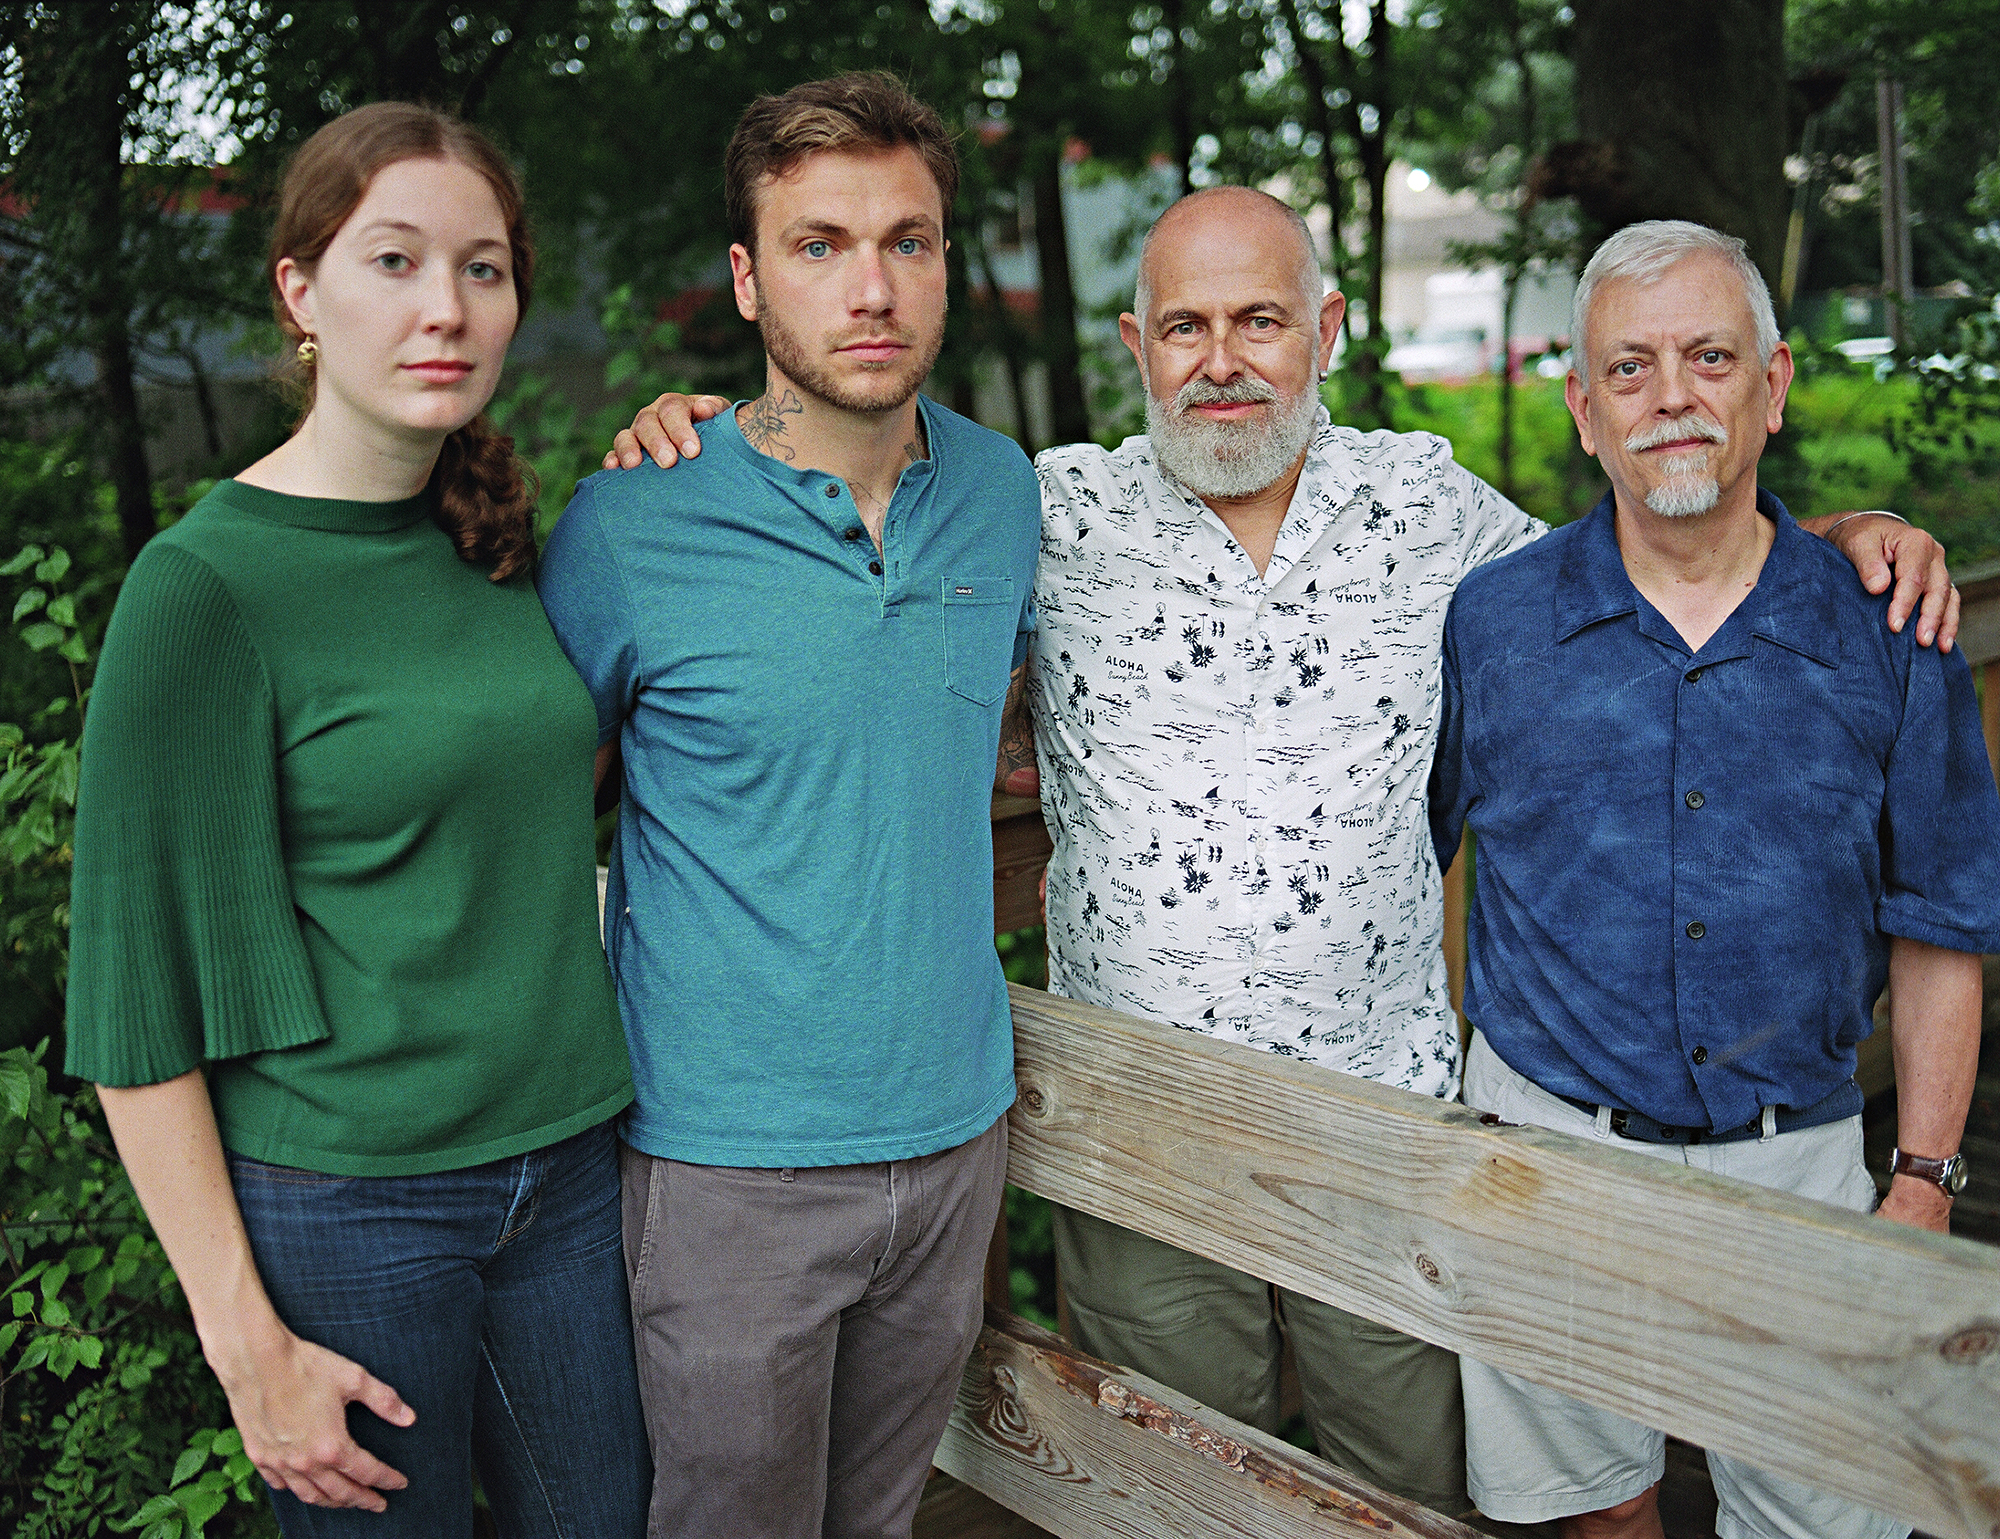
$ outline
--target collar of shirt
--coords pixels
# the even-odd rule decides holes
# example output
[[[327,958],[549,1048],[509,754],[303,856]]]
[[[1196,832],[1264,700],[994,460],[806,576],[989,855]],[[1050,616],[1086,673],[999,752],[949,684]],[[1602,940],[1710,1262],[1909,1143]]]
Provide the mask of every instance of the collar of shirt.
[[[1800,528],[1775,496],[1760,488],[1757,493],[1757,512],[1777,524],[1773,542],[1753,590],[1698,652],[1705,664],[1749,655],[1751,639],[1759,637],[1828,666],[1839,666],[1838,631],[1832,594],[1801,559],[1805,542],[1816,538]],[[1608,491],[1587,517],[1581,537],[1567,546],[1558,575],[1553,607],[1555,644],[1561,646],[1589,626],[1636,612],[1639,632],[1659,644],[1690,655],[1686,642],[1630,581],[1617,540],[1613,494]]]

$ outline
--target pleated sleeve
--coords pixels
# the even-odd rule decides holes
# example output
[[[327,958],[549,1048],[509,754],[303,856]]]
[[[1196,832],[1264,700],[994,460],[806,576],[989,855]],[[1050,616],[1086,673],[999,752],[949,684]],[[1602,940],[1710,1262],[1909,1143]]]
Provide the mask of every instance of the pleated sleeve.
[[[71,1074],[114,1087],[158,1083],[209,1061],[307,1044],[330,1035],[296,916],[283,854],[271,684],[227,585],[203,560],[161,538],[135,560],[108,629],[85,725],[76,824],[66,1066]]]

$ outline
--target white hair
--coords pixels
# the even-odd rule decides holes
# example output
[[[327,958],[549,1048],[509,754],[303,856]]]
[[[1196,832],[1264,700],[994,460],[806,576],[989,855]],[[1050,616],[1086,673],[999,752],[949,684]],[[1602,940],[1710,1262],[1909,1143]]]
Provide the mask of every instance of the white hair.
[[[1315,319],[1326,290],[1324,278],[1310,229],[1303,217],[1287,203],[1259,189],[1239,187],[1215,187],[1198,190],[1179,199],[1160,215],[1149,228],[1140,247],[1134,301],[1134,309],[1143,332],[1152,296],[1148,273],[1148,258],[1164,222],[1178,209],[1191,202],[1225,192],[1246,193],[1264,201],[1284,216],[1298,238],[1301,250],[1301,261],[1298,270],[1299,293],[1307,300],[1307,311]]]
[[[1616,232],[1599,247],[1583,271],[1574,293],[1572,321],[1572,355],[1584,366],[1578,370],[1588,378],[1586,333],[1590,308],[1600,283],[1624,278],[1644,285],[1657,281],[1682,259],[1705,252],[1720,256],[1732,266],[1741,281],[1753,318],[1760,365],[1767,365],[1780,339],[1768,286],[1750,257],[1744,241],[1699,224],[1674,219],[1634,223]]]

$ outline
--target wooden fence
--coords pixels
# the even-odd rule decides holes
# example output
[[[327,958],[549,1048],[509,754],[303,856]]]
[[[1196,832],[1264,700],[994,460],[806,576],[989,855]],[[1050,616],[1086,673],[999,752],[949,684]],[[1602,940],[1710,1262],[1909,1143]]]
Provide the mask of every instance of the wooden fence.
[[[1013,993],[1019,1099],[1011,1119],[1010,1182],[1714,1448],[1848,1496],[1952,1539],[2000,1539],[2000,1249],[1919,1232],[1537,1128],[1492,1126],[1463,1109],[1194,1034],[1016,988]],[[1374,1492],[1348,1475],[1124,1370],[1082,1358],[1058,1339],[992,1308],[937,1461],[950,1475],[1069,1539],[1148,1535],[1470,1535],[1459,1523]],[[1033,888],[1048,848],[1032,803],[995,805],[996,908],[1003,929],[1034,921]],[[2000,765],[2000,562],[1960,574],[1963,648],[1981,673],[1988,748]],[[1447,950],[1463,976],[1463,882],[1449,883]]]

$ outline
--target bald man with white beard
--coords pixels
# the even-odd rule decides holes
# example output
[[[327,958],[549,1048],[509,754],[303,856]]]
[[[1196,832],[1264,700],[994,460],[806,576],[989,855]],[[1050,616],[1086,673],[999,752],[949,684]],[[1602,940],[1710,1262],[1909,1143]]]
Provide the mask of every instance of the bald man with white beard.
[[[1453,461],[1449,444],[1431,434],[1361,433],[1332,423],[1318,398],[1345,306],[1324,284],[1306,225],[1285,203],[1247,188],[1212,188],[1181,200],[1156,221],[1142,248],[1135,308],[1119,324],[1146,386],[1148,432],[1110,450],[1082,443],[1039,456],[1044,518],[1031,658],[1032,743],[1023,711],[1002,743],[1001,781],[1019,793],[1039,784],[1055,847],[1046,888],[1051,990],[1447,1100],[1458,1093],[1461,1050],[1442,955],[1442,882],[1427,829],[1425,789],[1436,741],[1443,618],[1458,580],[1480,563],[1529,543],[1545,528]],[[1265,1430],[1276,1429],[1282,1334],[1291,1336],[1311,1429],[1321,1455],[1386,1490],[1451,1514],[1467,1510],[1457,1358],[1405,1335],[1087,1215],[1058,1208],[1055,1242],[1075,1343]],[[1890,519],[1857,518],[1840,530],[1858,567],[1886,587],[1885,548],[1905,573],[1898,624],[1930,583],[1919,638],[1955,631],[1956,610],[1935,541]],[[606,462],[637,465],[642,446],[664,465],[694,437],[686,424],[728,403],[665,397],[641,413]]]

